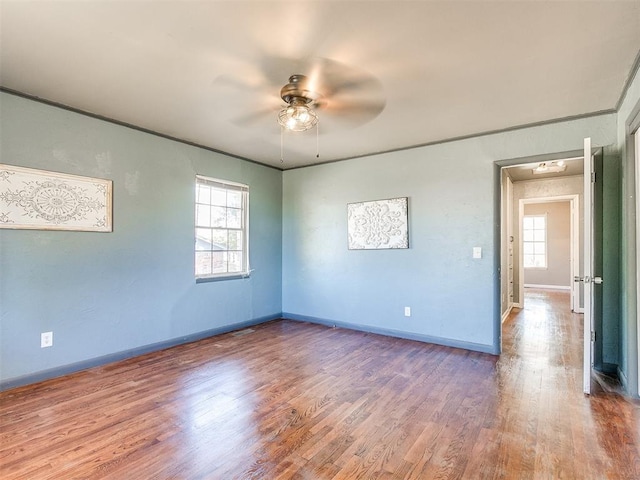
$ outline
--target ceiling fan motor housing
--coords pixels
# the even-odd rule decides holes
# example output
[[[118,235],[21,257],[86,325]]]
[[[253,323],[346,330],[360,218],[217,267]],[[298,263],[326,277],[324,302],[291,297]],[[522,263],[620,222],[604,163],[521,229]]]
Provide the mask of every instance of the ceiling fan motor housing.
[[[308,80],[306,76],[301,74],[295,74],[290,76],[289,83],[282,88],[280,93],[283,100],[290,105],[297,105],[310,104],[318,100],[321,96],[321,95],[308,89]]]

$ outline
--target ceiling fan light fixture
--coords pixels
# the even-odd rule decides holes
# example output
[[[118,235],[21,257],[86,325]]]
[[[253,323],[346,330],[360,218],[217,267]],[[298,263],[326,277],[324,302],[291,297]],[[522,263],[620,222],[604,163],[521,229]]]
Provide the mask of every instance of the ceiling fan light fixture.
[[[280,137],[281,157],[281,163],[284,163],[284,130],[299,132],[306,131],[316,126],[316,158],[319,158],[319,137],[318,116],[314,109],[321,95],[308,89],[307,77],[301,74],[295,74],[289,77],[289,83],[282,88],[280,93],[282,100],[288,105],[279,111],[278,116],[278,122],[281,127]]]
[[[314,127],[318,122],[318,117],[314,110],[304,103],[298,104],[292,104],[280,110],[278,117],[278,123],[287,130],[299,132],[308,130]]]
[[[558,173],[562,172],[566,170],[566,164],[563,160],[559,160],[561,161],[547,163],[545,162],[540,163],[536,168],[532,169],[532,172],[535,176],[536,174],[553,173]]]

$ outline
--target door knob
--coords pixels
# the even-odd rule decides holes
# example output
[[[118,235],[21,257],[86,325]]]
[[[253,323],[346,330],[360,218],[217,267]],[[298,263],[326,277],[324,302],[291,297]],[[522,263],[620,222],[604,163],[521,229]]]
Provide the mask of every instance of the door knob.
[[[595,276],[597,277],[593,277],[592,281],[596,284],[603,284],[603,279],[601,277]]]

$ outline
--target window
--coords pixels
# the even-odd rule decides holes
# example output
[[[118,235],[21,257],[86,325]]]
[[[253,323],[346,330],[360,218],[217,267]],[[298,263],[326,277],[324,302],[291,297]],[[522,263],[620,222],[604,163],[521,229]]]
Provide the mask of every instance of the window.
[[[195,229],[195,275],[197,279],[239,276],[249,274],[248,255],[248,186],[201,176],[196,176]]]
[[[529,215],[523,217],[523,260],[524,268],[547,268],[546,241],[547,236],[546,229],[547,219],[545,215]]]

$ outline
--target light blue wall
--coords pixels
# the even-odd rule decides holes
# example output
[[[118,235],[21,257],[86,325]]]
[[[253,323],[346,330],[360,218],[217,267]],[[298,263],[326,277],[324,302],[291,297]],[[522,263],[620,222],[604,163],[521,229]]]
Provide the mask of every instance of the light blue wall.
[[[305,318],[495,352],[499,344],[499,307],[497,299],[496,161],[582,149],[583,136],[592,136],[594,146],[612,145],[609,150],[620,156],[620,118],[638,102],[640,88],[636,79],[619,114],[609,114],[283,172],[7,94],[0,94],[0,162],[114,180],[114,233],[100,233],[0,230],[0,383],[36,375],[41,372],[218,329],[276,317],[283,311],[293,318]],[[251,192],[251,262],[255,272],[250,279],[195,284],[193,277],[193,181],[196,173],[250,184]],[[346,203],[408,195],[411,249],[386,251],[347,251]],[[627,371],[635,337],[635,316],[627,270],[625,278],[621,351]],[[54,331],[54,348],[39,349],[40,331]],[[633,211],[625,198],[623,220],[629,223]],[[483,247],[483,259],[471,259],[473,246]],[[624,262],[631,259],[626,232]],[[412,317],[403,317],[403,306],[412,307]],[[628,183],[629,168],[622,166]]]
[[[499,305],[497,301],[497,241],[495,226],[499,221],[495,195],[499,194],[495,161],[583,149],[583,137],[590,136],[595,147],[616,143],[616,114],[598,116],[371,156],[284,172],[283,229],[283,312],[290,317],[343,325],[496,352],[499,344]],[[346,209],[348,203],[387,198],[409,196],[410,250],[347,250]],[[483,247],[483,259],[472,260],[473,246]],[[403,317],[403,306],[412,307],[412,317]]]
[[[635,169],[633,153],[633,145],[627,131],[627,124],[631,119],[632,113],[640,102],[640,76],[636,68],[635,76],[618,111],[617,120],[617,148],[621,152],[622,164],[622,193],[621,197],[622,211],[622,227],[621,262],[622,266],[621,285],[620,361],[619,374],[631,394],[639,396],[638,379],[638,320],[636,314],[636,302],[638,301],[636,291],[636,233],[635,229],[636,221]]]
[[[113,233],[12,230],[0,229],[0,381],[4,382],[51,369],[232,325],[279,317],[281,310],[281,289],[282,179],[280,171],[4,93],[0,95],[1,125],[1,163],[114,180]],[[250,185],[250,262],[254,271],[250,278],[195,284],[193,268],[194,184],[196,173]],[[54,331],[54,347],[40,349],[40,332]]]

